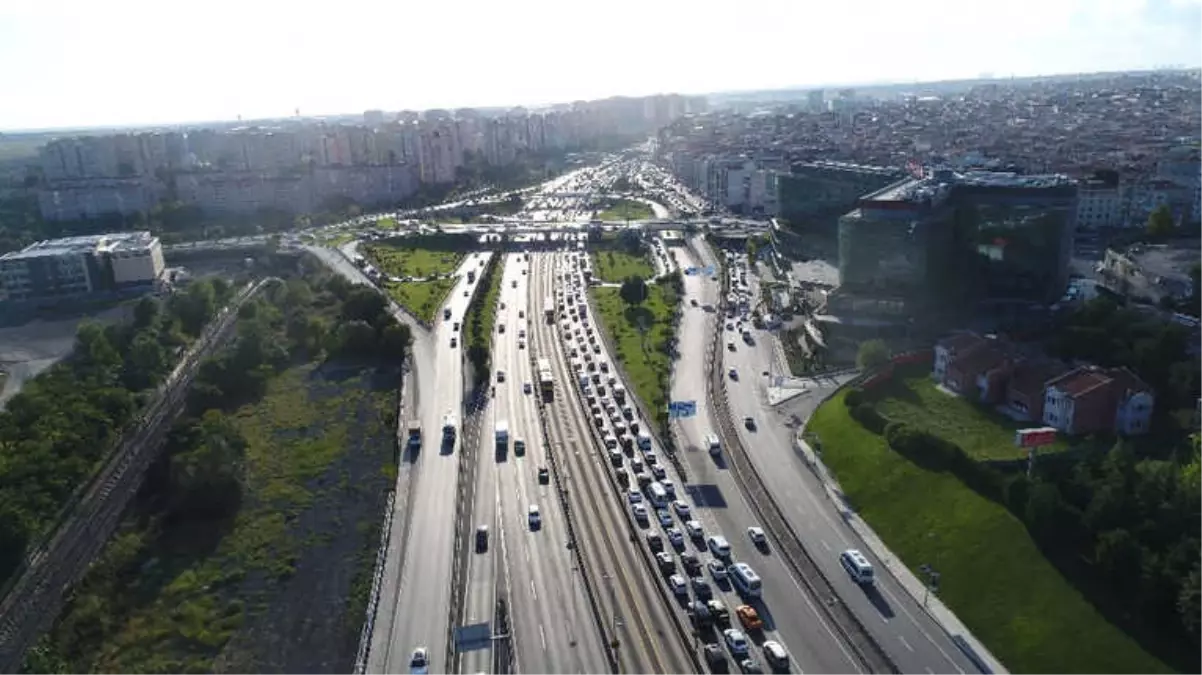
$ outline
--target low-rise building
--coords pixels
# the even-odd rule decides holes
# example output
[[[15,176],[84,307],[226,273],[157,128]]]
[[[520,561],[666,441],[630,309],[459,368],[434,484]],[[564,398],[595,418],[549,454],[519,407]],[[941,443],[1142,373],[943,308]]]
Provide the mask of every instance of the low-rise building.
[[[1148,432],[1154,400],[1151,388],[1126,368],[1104,369],[1090,365],[1074,369],[1050,381],[1045,391],[1043,423],[1071,435],[1112,432],[1128,435],[1138,435]]]
[[[165,266],[160,240],[148,231],[82,236],[42,241],[0,256],[0,290],[5,300],[24,302],[65,298],[97,293],[115,292],[151,286],[161,277]]]

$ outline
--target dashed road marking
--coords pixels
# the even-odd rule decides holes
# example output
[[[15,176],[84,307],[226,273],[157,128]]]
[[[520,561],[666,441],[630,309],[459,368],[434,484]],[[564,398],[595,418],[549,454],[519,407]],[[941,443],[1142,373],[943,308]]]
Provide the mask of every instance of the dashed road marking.
[[[914,648],[905,640],[904,636],[899,634],[898,638],[902,645],[906,647],[910,652],[914,652]]]

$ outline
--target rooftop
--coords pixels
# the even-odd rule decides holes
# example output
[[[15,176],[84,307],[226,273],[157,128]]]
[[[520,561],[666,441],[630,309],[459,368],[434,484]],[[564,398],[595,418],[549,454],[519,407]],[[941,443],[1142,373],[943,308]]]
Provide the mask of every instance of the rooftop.
[[[149,231],[111,233],[71,237],[39,241],[19,251],[10,252],[0,256],[0,260],[14,260],[27,259],[93,252],[114,252],[122,250],[138,250],[150,245],[155,238]]]

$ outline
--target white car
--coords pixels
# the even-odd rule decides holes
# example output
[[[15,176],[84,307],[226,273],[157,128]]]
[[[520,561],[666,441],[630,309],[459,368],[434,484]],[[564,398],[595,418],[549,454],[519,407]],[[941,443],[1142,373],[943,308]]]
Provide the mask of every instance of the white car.
[[[672,592],[676,595],[687,595],[688,591],[688,586],[683,576],[678,574],[674,574],[669,577],[668,582]]]
[[[641,492],[636,488],[631,487],[628,491],[628,499],[629,503],[634,504],[641,504],[643,500],[643,496]]]
[[[412,653],[410,665],[410,673],[417,675],[425,675],[428,671],[429,665],[426,647],[418,647]]]
[[[700,539],[704,538],[704,534],[702,524],[696,520],[689,520],[684,523],[685,530],[689,537],[695,539]]]
[[[745,656],[748,652],[748,642],[746,636],[739,630],[734,628],[730,628],[723,631],[723,635],[726,643],[733,655],[740,656]]]
[[[766,536],[762,528],[755,526],[747,528],[748,535],[753,544],[757,546],[763,546],[767,544]]]
[[[716,581],[722,581],[727,579],[728,573],[726,567],[720,560],[714,559],[710,559],[707,566],[713,579]]]
[[[676,500],[672,502],[672,504],[674,510],[679,517],[687,520],[691,512],[691,510],[688,504],[682,500]]]

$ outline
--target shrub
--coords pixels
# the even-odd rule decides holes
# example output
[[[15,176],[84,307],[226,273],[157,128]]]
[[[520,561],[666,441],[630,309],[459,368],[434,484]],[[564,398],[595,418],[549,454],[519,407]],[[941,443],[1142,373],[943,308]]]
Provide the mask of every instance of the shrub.
[[[870,403],[865,402],[861,403],[851,410],[851,416],[867,429],[875,433],[879,434],[883,432],[888,421],[877,410],[875,406]]]
[[[849,390],[844,398],[844,403],[849,410],[855,408],[863,402],[864,402],[864,393],[860,388],[856,387]]]

